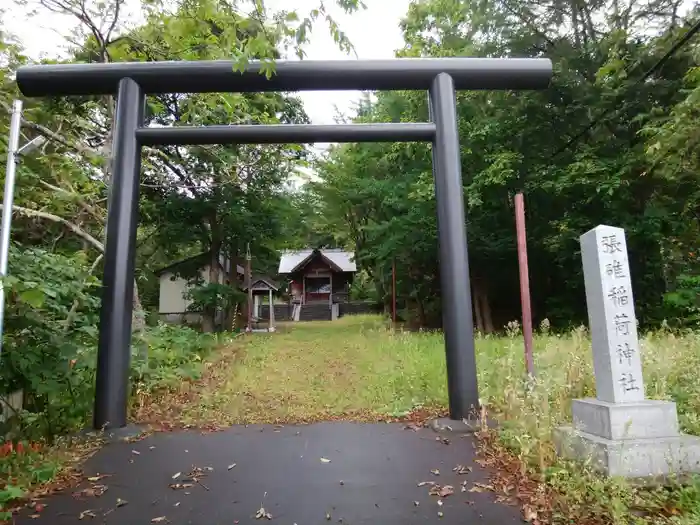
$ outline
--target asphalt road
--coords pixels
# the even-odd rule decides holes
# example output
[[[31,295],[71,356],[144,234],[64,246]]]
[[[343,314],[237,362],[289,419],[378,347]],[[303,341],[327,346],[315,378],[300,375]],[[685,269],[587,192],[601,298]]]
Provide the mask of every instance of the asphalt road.
[[[86,476],[109,475],[45,499],[46,506],[36,519],[27,511],[17,517],[16,523],[29,525],[106,524],[236,525],[268,523],[272,525],[371,524],[507,524],[522,523],[519,509],[494,502],[495,495],[489,492],[469,492],[475,482],[488,484],[488,474],[474,461],[473,438],[447,434],[449,445],[435,439],[441,436],[429,429],[411,430],[400,424],[321,423],[301,426],[235,426],[225,431],[205,434],[194,431],[158,433],[136,443],[118,442],[107,445],[89,460],[84,467]],[[417,486],[425,481],[453,487],[454,493],[443,498],[429,494],[432,485]],[[459,464],[472,469],[461,476],[451,470]],[[430,472],[439,468],[439,475]],[[461,491],[463,481],[467,490]]]

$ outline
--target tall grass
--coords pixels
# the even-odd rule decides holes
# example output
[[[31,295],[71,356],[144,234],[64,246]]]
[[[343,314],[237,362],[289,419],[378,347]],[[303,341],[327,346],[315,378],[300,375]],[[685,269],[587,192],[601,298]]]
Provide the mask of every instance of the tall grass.
[[[555,509],[555,521],[562,523],[655,523],[700,524],[700,481],[692,480],[685,486],[643,488],[619,479],[604,478],[578,464],[564,461],[557,457],[552,440],[553,428],[571,422],[571,399],[596,396],[590,339],[584,328],[560,335],[541,330],[534,342],[536,377],[534,381],[526,380],[522,338],[516,326],[512,325],[506,337],[480,337],[477,341],[480,387],[484,400],[501,422],[499,436],[501,443],[518,456],[534,475],[557,489],[562,497]],[[647,398],[676,401],[682,431],[700,436],[700,382],[697,374],[700,369],[700,334],[691,332],[680,335],[665,331],[644,334],[640,342]]]

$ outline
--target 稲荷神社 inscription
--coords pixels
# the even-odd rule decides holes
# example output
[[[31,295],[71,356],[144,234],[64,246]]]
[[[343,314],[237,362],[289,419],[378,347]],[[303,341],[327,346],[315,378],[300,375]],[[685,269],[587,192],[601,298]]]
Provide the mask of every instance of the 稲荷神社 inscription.
[[[581,236],[581,249],[596,387],[596,398],[576,399],[572,401],[573,426],[556,429],[555,440],[559,453],[568,457],[592,460],[592,464],[608,474],[629,477],[643,477],[685,472],[700,472],[700,438],[680,434],[675,402],[645,399],[641,350],[638,336],[625,234],[624,229],[600,225]]]
[[[593,351],[597,398],[612,403],[644,400],[644,389],[636,321],[625,238],[623,229],[600,226],[581,236],[581,244],[586,294]]]

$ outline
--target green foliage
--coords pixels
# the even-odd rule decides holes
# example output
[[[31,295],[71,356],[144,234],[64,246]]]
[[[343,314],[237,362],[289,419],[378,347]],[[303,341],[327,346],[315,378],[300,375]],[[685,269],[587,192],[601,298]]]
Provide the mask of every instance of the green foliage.
[[[698,300],[700,296],[700,275],[682,275],[676,279],[675,290],[664,294],[663,300],[669,321],[677,325],[683,325],[698,326],[700,323],[700,304]]]
[[[134,390],[141,394],[176,386],[183,381],[196,379],[200,375],[202,359],[220,342],[214,334],[203,334],[188,328],[169,325],[162,323],[135,338],[132,348],[132,358],[131,379]]]
[[[6,426],[11,435],[52,440],[55,436],[69,432],[88,424],[94,398],[98,313],[99,303],[97,278],[90,275],[83,251],[70,256],[53,253],[37,248],[23,249],[15,245],[11,252],[9,277],[5,279],[7,303],[0,384],[4,396],[21,389],[24,394],[24,406]],[[135,335],[132,347],[131,379],[134,390],[151,390],[168,387],[196,376],[201,359],[218,341],[214,337],[186,328],[162,324]]]
[[[585,4],[585,15],[559,2],[427,0],[412,3],[402,25],[406,44],[399,56],[547,56],[554,62],[554,76],[550,88],[541,92],[462,92],[457,99],[472,288],[478,329],[488,332],[520,316],[513,196],[522,190],[525,196],[532,302],[536,322],[546,317],[560,330],[586,319],[578,236],[600,223],[626,228],[637,312],[642,325],[655,326],[667,318],[682,326],[697,323],[684,288],[700,271],[694,252],[698,237],[698,146],[696,134],[700,96],[695,42],[679,50],[646,82],[634,84],[690,26],[697,16],[691,11],[685,21],[666,0],[655,1],[653,10],[632,4],[623,16],[612,3]],[[372,277],[378,296],[387,302],[392,262],[396,260],[399,301],[421,326],[441,323],[436,212],[429,147],[411,144],[361,144],[334,147],[317,168],[322,180],[310,188],[323,204],[321,230],[333,232],[339,243],[355,247],[359,263]],[[428,120],[427,100],[423,93],[392,92],[361,100],[355,122],[400,122]],[[606,116],[585,132],[600,115]]]
[[[4,280],[8,295],[3,343],[3,359],[0,377],[2,392],[8,394],[19,389],[24,390],[25,410],[21,415],[22,433],[32,438],[51,437],[66,431],[85,419],[85,409],[90,403],[90,393],[83,386],[88,380],[88,371],[94,368],[91,349],[96,345],[99,299],[97,295],[97,279],[89,275],[84,252],[78,252],[70,256],[52,253],[38,248],[22,249],[15,245],[10,253],[9,277]]]
[[[230,285],[217,283],[209,283],[200,285],[193,285],[185,292],[185,297],[192,301],[188,307],[189,311],[210,311],[225,310],[244,300],[246,296],[242,291]]]

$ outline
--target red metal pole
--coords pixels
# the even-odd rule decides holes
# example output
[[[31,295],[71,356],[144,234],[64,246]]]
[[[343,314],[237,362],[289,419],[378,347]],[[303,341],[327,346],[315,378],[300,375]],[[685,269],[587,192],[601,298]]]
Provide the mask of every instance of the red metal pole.
[[[395,325],[396,322],[396,267],[395,258],[392,263],[392,320]]]
[[[522,319],[526,365],[527,371],[530,376],[534,375],[533,344],[531,307],[529,283],[529,276],[527,254],[526,231],[525,221],[524,198],[522,193],[515,194],[515,206],[518,260],[519,266]]]

